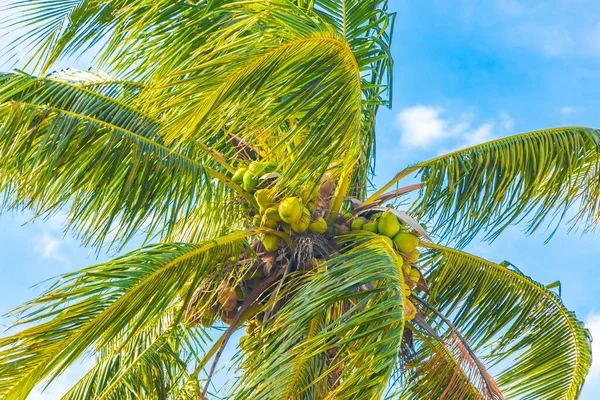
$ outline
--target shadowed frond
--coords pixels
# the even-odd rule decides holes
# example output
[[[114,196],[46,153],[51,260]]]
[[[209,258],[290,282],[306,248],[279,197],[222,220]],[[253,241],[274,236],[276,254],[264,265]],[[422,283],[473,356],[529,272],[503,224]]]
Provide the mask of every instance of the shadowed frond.
[[[224,225],[231,229],[233,216],[214,203],[228,197],[236,189],[251,202],[255,200],[226,178],[214,183],[213,176],[223,177],[227,171],[205,146],[181,146],[175,151],[156,134],[160,123],[138,109],[133,102],[126,103],[110,96],[132,98],[127,88],[110,80],[104,85],[98,82],[90,83],[89,78],[75,83],[72,72],[68,83],[51,78],[35,78],[24,75],[5,74],[0,76],[0,188],[3,192],[5,207],[30,207],[38,215],[48,215],[62,208],[68,209],[68,224],[87,242],[100,246],[106,240],[123,244],[143,228],[148,234],[167,235],[176,223],[184,224],[187,216],[197,207],[215,207],[220,213],[221,224],[212,225],[208,231],[222,233]]]
[[[19,318],[15,325],[37,324],[0,340],[0,392],[3,399],[24,399],[34,386],[43,379],[51,381],[88,350],[101,351],[117,343],[124,348],[136,345],[137,340],[144,336],[144,331],[168,314],[172,307],[177,306],[177,315],[172,324],[178,323],[186,303],[191,297],[192,289],[188,289],[181,305],[182,288],[195,288],[206,277],[223,272],[227,261],[247,247],[249,232],[238,232],[225,237],[199,244],[164,244],[147,247],[103,264],[65,275],[40,297],[21,306],[14,312]]]
[[[411,323],[410,328],[416,338],[415,350],[410,360],[398,366],[399,378],[394,381],[392,387],[401,387],[385,398],[417,399],[438,399],[442,400],[461,399],[505,400],[493,378],[465,340],[462,335],[449,320],[421,298],[412,296],[413,301],[427,311],[432,311],[436,318],[436,331],[425,322],[419,324]],[[426,323],[428,330],[419,329]]]
[[[507,398],[534,399],[547,398],[576,399],[591,363],[590,336],[573,313],[566,310],[558,296],[520,273],[460,251],[437,245],[422,243],[428,250],[422,261],[423,268],[428,271],[427,279],[430,284],[429,302],[451,319],[473,349],[492,371],[499,370],[496,381]]]
[[[300,286],[290,285],[293,291],[283,289],[280,297],[290,297],[287,303],[259,333],[248,338],[248,354],[241,366],[244,372],[233,391],[234,398],[242,399],[255,398],[267,399],[310,398],[336,398],[353,399],[376,398],[382,394],[394,366],[401,340],[404,323],[403,318],[402,273],[396,266],[396,253],[374,235],[362,234],[342,239],[345,244],[357,246],[330,260],[318,270],[296,278]]]
[[[568,127],[533,132],[501,139],[448,154],[410,167],[401,172],[389,183],[366,201],[371,202],[401,179],[417,172],[423,186],[418,199],[412,206],[412,211],[419,219],[433,221],[433,231],[442,238],[462,246],[466,244],[482,231],[487,233],[486,239],[493,240],[508,226],[527,218],[527,232],[532,232],[538,228],[550,217],[559,221],[564,218],[571,207],[578,210],[572,221],[573,226],[583,221],[587,230],[594,229],[600,220],[600,181],[598,177],[600,157],[600,130],[579,127]]]
[[[177,313],[175,308],[166,312],[163,317],[158,318],[124,343],[117,341],[109,343],[99,353],[97,363],[80,381],[75,384],[63,398],[65,400],[71,399],[75,400],[87,398],[94,399],[139,399],[141,394],[148,398],[164,398],[168,395],[182,390],[189,378],[187,370],[188,365],[198,361],[197,353],[203,346],[208,338],[201,329],[187,329],[183,325],[173,323]]]

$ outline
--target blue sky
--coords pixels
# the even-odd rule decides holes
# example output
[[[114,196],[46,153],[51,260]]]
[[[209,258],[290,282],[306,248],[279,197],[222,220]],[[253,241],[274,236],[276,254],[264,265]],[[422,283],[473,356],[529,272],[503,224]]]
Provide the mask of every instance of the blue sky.
[[[394,104],[391,110],[381,109],[377,126],[377,184],[381,185],[408,164],[429,158],[450,150],[513,134],[551,127],[570,125],[600,126],[600,15],[600,2],[592,0],[486,0],[435,0],[424,2],[390,0],[391,8],[398,13],[394,35]],[[600,361],[600,237],[596,235],[569,234],[563,229],[545,246],[548,231],[526,236],[515,226],[493,243],[472,243],[467,250],[494,261],[509,260],[524,272],[544,284],[561,280],[564,301],[598,338],[594,346]],[[0,265],[0,313],[6,311],[38,293],[31,286],[47,278],[98,262],[96,256],[63,231],[61,215],[47,222],[38,221],[26,225],[28,215],[8,214],[0,215],[0,249],[3,255]],[[57,381],[43,394],[32,394],[33,399],[56,399],[84,371],[84,365],[73,369]],[[600,362],[592,368],[581,399],[594,400],[600,390]],[[89,56],[79,60],[60,63],[60,67],[73,66],[83,69],[89,67]],[[11,320],[4,318],[0,322],[5,327]],[[0,71],[9,67],[0,61]],[[0,38],[0,48],[7,42]]]

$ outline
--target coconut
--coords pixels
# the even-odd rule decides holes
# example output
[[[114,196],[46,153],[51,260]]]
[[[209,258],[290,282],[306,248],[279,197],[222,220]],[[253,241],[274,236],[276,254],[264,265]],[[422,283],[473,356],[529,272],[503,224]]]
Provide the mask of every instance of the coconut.
[[[415,283],[419,282],[421,275],[420,271],[416,268],[412,268],[410,272],[410,277],[411,281],[415,282]]]
[[[409,253],[407,261],[409,263],[415,263],[418,259],[420,255],[420,251],[417,249],[416,249]]]
[[[404,305],[404,319],[405,321],[409,321],[415,318],[417,311],[416,307],[415,306],[410,300],[406,299],[405,298]]]
[[[269,252],[277,250],[279,243],[279,238],[277,235],[269,234],[265,234],[261,235],[261,241],[267,252]]]
[[[361,230],[366,221],[366,219],[362,217],[359,217],[351,221],[351,229],[354,231]]]
[[[209,328],[213,326],[217,318],[217,314],[212,307],[208,309],[200,316],[198,323],[199,322],[203,327],[208,328]]]
[[[279,215],[278,209],[275,207],[269,207],[268,209],[267,207],[264,214],[269,220],[279,222],[281,221],[281,217]]]
[[[392,238],[397,234],[400,229],[400,224],[397,217],[391,212],[387,211],[382,214],[378,220],[378,229],[379,233],[388,237]]]
[[[378,233],[378,226],[377,222],[367,222],[369,223],[365,223],[362,227],[362,230],[369,231],[369,232]]]
[[[234,174],[232,178],[232,180],[234,183],[241,184],[243,181],[244,174],[246,173],[247,169],[248,168],[239,168]]]
[[[287,198],[280,203],[278,207],[278,211],[281,219],[285,222],[289,224],[295,223],[299,221],[303,215],[303,207],[302,203],[300,199],[295,197]]]
[[[291,223],[291,227],[294,232],[299,233],[305,232],[308,228],[310,224],[311,214],[310,216],[310,212],[305,206],[302,210],[302,215],[300,219],[300,220],[295,223]]]
[[[238,285],[237,287],[236,285],[235,291],[236,295],[236,299],[239,301],[243,301],[245,297],[244,290]]]
[[[249,320],[245,328],[245,332],[249,335],[251,335],[260,327],[260,323],[255,319],[254,318],[250,320]]]
[[[248,192],[253,192],[256,187],[258,183],[258,180],[256,176],[252,171],[248,170],[244,173],[243,179],[243,183],[244,189]]]
[[[227,311],[231,311],[236,308],[237,304],[237,299],[236,292],[235,288],[232,287],[227,284],[222,284],[218,291],[217,299],[221,305],[223,310]]]
[[[409,263],[403,262],[402,269],[403,273],[409,276],[411,271],[412,267]],[[403,258],[401,257],[397,257],[401,259]]]
[[[322,234],[326,232],[327,230],[327,223],[324,218],[320,217],[313,221],[315,222],[310,223],[309,228],[311,232]]]
[[[252,221],[253,225],[258,226],[260,226],[261,222],[261,218],[260,215],[255,215],[257,216],[254,216]]]
[[[259,191],[258,189],[254,195],[254,197],[262,210],[265,210],[271,206],[273,201],[272,196],[269,190],[265,189],[260,189]]]
[[[415,250],[418,245],[419,241],[418,242],[418,237],[410,233],[406,232],[399,232],[393,237],[393,241],[400,252],[405,253],[410,253]]]
[[[267,217],[266,213],[262,218],[261,221],[261,227],[265,227],[273,229],[275,229],[277,228],[279,223],[276,221],[274,221]]]
[[[404,284],[403,287],[403,296],[406,297],[410,296],[412,293],[410,287],[408,285]]]
[[[237,315],[237,311],[233,310],[229,311],[223,309],[218,313],[219,317],[223,323],[229,325],[233,322]]]
[[[382,238],[387,245],[392,249],[393,249],[393,243],[391,239],[389,237],[381,235],[381,240]],[[400,258],[399,256],[398,258]]]

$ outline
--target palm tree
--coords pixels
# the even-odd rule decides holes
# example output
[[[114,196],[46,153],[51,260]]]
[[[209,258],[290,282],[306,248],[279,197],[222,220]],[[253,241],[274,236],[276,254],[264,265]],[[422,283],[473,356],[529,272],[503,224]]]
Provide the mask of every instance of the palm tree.
[[[218,398],[210,379],[234,331],[244,328],[226,396],[235,399],[394,399],[576,399],[591,363],[590,336],[553,290],[534,281],[507,262],[496,264],[460,250],[477,236],[492,240],[512,224],[523,222],[530,232],[571,216],[570,223],[592,231],[600,218],[600,131],[579,126],[524,133],[448,154],[407,167],[379,191],[370,190],[374,159],[375,117],[379,106],[391,106],[391,40],[394,15],[387,11],[386,0],[210,0],[14,1],[4,26],[27,26],[30,32],[13,44],[29,57],[33,75],[20,71],[0,75],[0,185],[5,209],[30,209],[40,219],[65,210],[69,229],[86,244],[98,249],[119,249],[141,234],[146,246],[110,261],[62,276],[39,297],[15,309],[17,331],[0,340],[0,399],[24,399],[39,382],[50,382],[82,356],[93,356],[97,364],[65,395],[66,399],[155,399]],[[98,70],[48,72],[58,59],[91,49],[98,50]],[[418,184],[402,184],[415,176]]]

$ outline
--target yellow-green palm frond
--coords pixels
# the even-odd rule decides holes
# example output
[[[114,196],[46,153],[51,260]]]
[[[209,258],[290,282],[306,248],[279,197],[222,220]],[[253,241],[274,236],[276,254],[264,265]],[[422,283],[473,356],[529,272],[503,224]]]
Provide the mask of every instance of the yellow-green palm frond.
[[[131,337],[124,342],[116,340],[106,345],[99,353],[95,364],[89,372],[64,395],[63,400],[87,398],[99,399],[138,399],[141,393],[148,398],[160,398],[182,390],[189,378],[187,370],[188,365],[198,362],[198,354],[209,339],[201,329],[195,328],[188,329],[180,323],[175,323],[177,309],[173,308]]]
[[[509,225],[526,220],[527,232],[533,232],[549,219],[561,221],[571,207],[576,209],[576,215],[571,219],[572,224],[583,223],[586,230],[594,229],[600,220],[600,182],[597,178],[600,159],[600,130],[581,127],[567,127],[532,132],[501,139],[455,152],[413,165],[401,172],[387,185],[366,201],[371,202],[401,179],[413,173],[419,174],[422,185],[420,196],[412,206],[412,211],[418,218],[433,221],[433,231],[446,241],[463,246],[482,231],[486,233],[486,239],[494,239]]]
[[[0,187],[4,192],[4,206],[9,207],[30,207],[38,215],[48,215],[62,208],[68,209],[68,223],[86,242],[101,246],[105,241],[123,244],[140,231],[161,237],[169,234],[177,222],[183,224],[196,207],[213,207],[219,214],[218,223],[210,226],[206,233],[219,233],[234,226],[235,217],[232,212],[243,204],[238,200],[227,210],[216,204],[235,193],[240,193],[251,203],[254,199],[226,178],[228,164],[217,158],[205,146],[189,145],[173,149],[157,134],[160,124],[156,119],[140,110],[135,101],[141,90],[139,85],[119,81],[91,72],[79,73],[71,72],[38,79],[21,73],[0,75]],[[223,178],[216,182],[211,179],[217,176]],[[90,80],[92,75],[99,79]]]
[[[247,246],[247,240],[251,232],[237,232],[228,236],[197,244],[162,244],[140,249],[109,262],[66,275],[39,297],[19,307],[13,312],[18,318],[15,327],[26,326],[21,331],[0,340],[0,394],[3,399],[24,399],[36,384],[45,379],[50,382],[87,351],[97,352],[101,355],[118,358],[118,353],[113,354],[117,346],[124,348],[139,345],[138,341],[148,337],[146,330],[155,325],[175,308],[176,314],[172,322],[175,327],[181,320],[183,311],[191,298],[192,292],[203,280],[229,274],[225,269],[233,255],[240,254]],[[137,358],[121,359],[130,363],[123,366],[123,371],[136,367]],[[111,383],[114,376],[102,375],[103,380],[95,382],[100,386]]]
[[[298,276],[288,290],[283,288],[279,298],[288,298],[287,302],[257,334],[248,337],[248,355],[241,364],[242,376],[233,388],[232,397],[238,399],[258,398],[265,399],[302,398],[338,398],[351,399],[378,398],[384,391],[395,364],[402,336],[404,311],[402,289],[404,279],[401,271],[396,267],[396,253],[375,235],[363,234],[345,238],[343,244],[355,247],[325,262],[319,270]]]
[[[61,57],[76,56],[92,48],[99,49],[98,60],[100,64],[124,75],[146,78],[156,73],[165,74],[207,39],[203,34],[218,25],[220,5],[228,3],[224,0],[201,1],[197,7],[194,2],[162,0],[150,3],[133,0],[120,0],[108,2],[84,1],[38,0],[24,2],[11,0],[3,8],[8,16],[0,22],[2,27],[22,26],[28,29],[27,33],[14,41],[6,50],[13,57],[17,49],[31,51],[30,64],[34,70],[46,71]]]
[[[567,310],[558,296],[547,288],[516,271],[457,250],[433,244],[423,244],[428,250],[423,259],[423,267],[428,271],[427,276],[431,291],[427,297],[429,303],[451,319],[456,327],[494,375],[499,386],[507,398],[536,399],[544,398],[576,399],[591,363],[590,336],[572,312]],[[421,347],[423,360],[434,354],[430,347]],[[435,327],[440,320],[430,312],[431,324]],[[423,385],[434,386],[434,382],[419,382]]]

